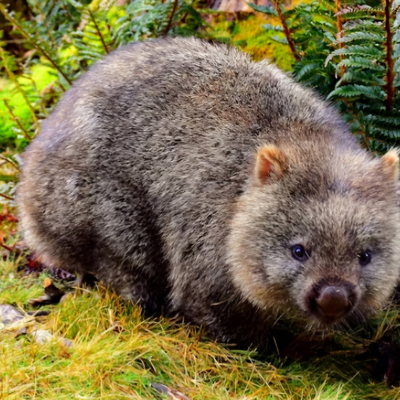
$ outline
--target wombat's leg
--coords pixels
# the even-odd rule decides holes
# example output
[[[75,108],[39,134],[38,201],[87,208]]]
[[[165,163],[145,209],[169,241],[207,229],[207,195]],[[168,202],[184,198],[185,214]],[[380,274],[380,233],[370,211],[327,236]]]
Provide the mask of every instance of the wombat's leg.
[[[394,304],[400,304],[400,284],[395,288],[394,299]]]
[[[91,209],[98,214],[93,217],[96,222],[97,238],[96,247],[98,251],[95,258],[94,275],[105,284],[111,286],[123,297],[141,305],[147,314],[151,314],[160,312],[164,304],[167,293],[167,286],[168,264],[163,253],[163,244],[161,234],[157,225],[152,206],[148,200],[147,192],[140,184],[118,180],[105,179],[97,181],[96,192],[100,194],[96,206]]]
[[[159,273],[150,275],[146,273],[141,265],[133,265],[132,262],[114,260],[110,263],[103,259],[97,275],[101,282],[107,286],[111,286],[120,295],[125,299],[133,302],[141,306],[145,314],[149,316],[155,314],[160,314],[164,308],[168,291],[168,287],[165,274]],[[148,269],[152,261],[149,257],[146,269]],[[159,266],[153,265],[156,271]]]
[[[95,276],[89,273],[79,273],[77,277],[75,283],[77,287],[81,288],[85,286],[87,286],[91,287],[95,284],[97,280]]]
[[[104,283],[111,286],[126,298],[139,303],[147,311],[151,313],[161,309],[164,299],[167,273],[162,250],[161,238],[155,223],[152,208],[147,199],[147,193],[140,185],[111,176],[81,174],[65,169],[57,175],[40,171],[40,180],[36,177],[36,185],[39,189],[28,187],[35,179],[28,180],[22,188],[20,206],[24,235],[30,247],[35,250],[46,264],[77,273],[84,279],[77,282],[81,285],[90,273]]]

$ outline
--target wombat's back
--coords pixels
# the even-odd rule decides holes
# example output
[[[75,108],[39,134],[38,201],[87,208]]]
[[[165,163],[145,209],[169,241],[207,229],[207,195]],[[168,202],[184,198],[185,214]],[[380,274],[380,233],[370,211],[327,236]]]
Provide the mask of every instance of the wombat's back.
[[[248,167],[259,144],[286,141],[287,126],[293,123],[341,126],[337,116],[311,93],[299,87],[276,68],[265,63],[254,64],[247,55],[225,46],[216,46],[194,39],[163,39],[145,43],[129,45],[112,53],[97,63],[73,85],[60,102],[24,155],[26,164],[18,193],[22,232],[28,244],[48,262],[68,268],[89,269],[93,260],[98,258],[98,242],[126,259],[128,250],[133,251],[132,230],[137,230],[137,213],[143,214],[147,224],[154,214],[164,214],[191,204],[196,210],[198,201],[203,207],[211,207],[204,215],[213,213],[212,198],[224,205],[224,210],[234,200],[248,176]],[[139,196],[140,210],[131,206],[132,198]],[[158,221],[163,230],[166,223]],[[344,141],[353,143],[347,135]]]
[[[261,342],[267,331],[263,325],[270,314],[257,305],[240,285],[233,283],[230,259],[235,265],[235,273],[250,293],[254,271],[262,269],[255,263],[241,266],[242,260],[278,260],[275,251],[287,256],[285,247],[300,224],[288,217],[300,197],[326,198],[331,191],[346,189],[353,176],[360,178],[370,158],[359,148],[333,109],[271,65],[251,62],[248,56],[228,47],[211,45],[195,39],[162,39],[125,47],[110,54],[84,74],[65,95],[25,154],[25,164],[18,195],[22,233],[27,243],[48,264],[93,274],[126,297],[139,302],[151,312],[166,306],[195,322],[203,323],[225,340]],[[266,291],[273,307],[289,299],[288,288],[277,277]],[[232,237],[240,257],[228,248],[228,237]],[[260,157],[273,157],[262,164],[255,163],[257,151]],[[316,224],[321,217],[319,212],[309,220]],[[285,270],[278,265],[271,271],[275,274]],[[266,144],[270,145],[263,154],[259,149]],[[399,270],[392,266],[390,272],[391,277]],[[271,185],[264,185],[264,179],[271,179]],[[269,254],[260,255],[267,247]]]

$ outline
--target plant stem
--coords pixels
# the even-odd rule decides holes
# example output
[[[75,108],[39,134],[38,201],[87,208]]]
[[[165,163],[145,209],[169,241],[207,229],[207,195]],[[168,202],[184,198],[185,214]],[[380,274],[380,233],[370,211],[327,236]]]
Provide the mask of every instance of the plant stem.
[[[65,92],[68,90],[60,83],[62,82],[56,81],[56,84],[60,87],[63,92]]]
[[[1,159],[7,162],[13,166],[17,171],[20,171],[19,167],[12,161],[9,159],[1,155],[0,154],[0,159]]]
[[[286,19],[283,14],[282,11],[279,6],[280,5],[278,1],[276,0],[272,0],[272,2],[273,6],[277,13],[279,18],[280,18],[281,23],[284,30],[284,33],[288,42],[290,48],[296,61],[299,61],[301,58],[297,50],[294,42],[292,37],[292,33],[289,28],[287,24]]]
[[[386,79],[386,83],[384,87],[386,94],[386,98],[385,103],[388,111],[393,109],[394,104],[395,100],[394,79],[395,75],[394,68],[394,63],[392,55],[393,49],[392,42],[392,38],[393,34],[391,28],[391,7],[392,3],[391,0],[385,0],[385,18],[384,22],[386,34],[386,40],[385,44],[386,50],[386,57],[385,57],[387,68]]]
[[[35,111],[26,95],[25,91],[23,90],[14,74],[8,66],[6,58],[4,51],[0,45],[0,58],[2,59],[4,67],[8,75],[15,86],[24,99],[31,113],[36,126],[38,129],[39,123],[38,125],[38,120],[36,116]]]
[[[14,198],[11,197],[2,193],[0,193],[0,197],[2,197],[8,200],[14,201]]]
[[[8,246],[3,243],[0,243],[0,246],[9,251],[10,253],[13,252],[14,249]]]
[[[0,3],[0,12],[4,15],[7,20],[11,22],[28,41],[38,50],[42,53],[42,54],[53,66],[63,77],[71,86],[72,84],[71,80],[65,75],[65,74],[61,69],[51,58],[46,52],[46,51],[41,48],[31,37],[22,27],[7,11],[4,5]]]
[[[167,25],[164,31],[163,36],[166,36],[171,28],[172,24],[173,18],[177,9],[178,4],[178,0],[174,0],[173,8],[170,15]]]
[[[355,133],[359,133],[363,138],[365,144],[365,148],[367,148],[368,149],[370,144],[370,140],[371,138],[367,136],[363,130],[361,130]]]
[[[107,45],[106,44],[104,40],[103,36],[95,19],[92,12],[88,7],[87,9],[89,14],[94,24],[98,35],[107,54],[111,53],[110,52]]]
[[[342,36],[343,29],[341,15],[337,15],[336,18],[337,35],[337,39],[340,39]],[[336,6],[335,14],[339,13],[341,9],[341,5],[340,0],[335,0],[335,8]],[[341,76],[343,76],[346,71],[346,67],[342,64],[340,67]],[[340,42],[339,44],[339,48],[344,48],[344,44]],[[340,60],[342,61],[344,60],[344,56],[342,53],[340,56]]]
[[[17,124],[24,134],[24,135],[30,142],[32,139],[32,138],[28,133],[27,131],[20,122],[18,117],[13,113],[12,109],[5,98],[3,100],[12,118]]]

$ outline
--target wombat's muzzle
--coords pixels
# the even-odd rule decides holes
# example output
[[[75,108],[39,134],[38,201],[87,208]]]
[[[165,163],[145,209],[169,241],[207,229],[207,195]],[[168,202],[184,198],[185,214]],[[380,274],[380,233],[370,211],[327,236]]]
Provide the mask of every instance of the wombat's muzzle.
[[[323,279],[311,288],[306,297],[307,310],[323,322],[329,324],[338,320],[350,312],[351,312],[357,301],[356,289],[354,284],[339,278],[333,278],[329,279]]]

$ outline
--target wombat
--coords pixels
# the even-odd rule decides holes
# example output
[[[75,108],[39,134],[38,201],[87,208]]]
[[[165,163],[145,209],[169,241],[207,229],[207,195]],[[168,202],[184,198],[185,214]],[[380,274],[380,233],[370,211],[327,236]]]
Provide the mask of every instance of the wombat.
[[[192,39],[159,39],[129,45],[111,53],[76,81],[60,102],[24,155],[25,163],[17,196],[21,231],[26,242],[46,264],[95,276],[125,298],[139,303],[147,313],[166,312],[196,324],[204,324],[217,339],[228,342],[267,346],[270,329],[278,318],[298,318],[319,329],[355,320],[362,321],[371,312],[382,307],[391,295],[400,273],[400,223],[397,190],[399,157],[395,149],[377,159],[360,147],[333,107],[265,61],[256,63],[236,49]]]

